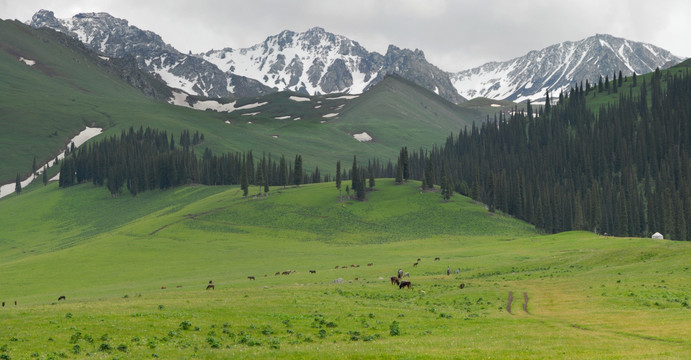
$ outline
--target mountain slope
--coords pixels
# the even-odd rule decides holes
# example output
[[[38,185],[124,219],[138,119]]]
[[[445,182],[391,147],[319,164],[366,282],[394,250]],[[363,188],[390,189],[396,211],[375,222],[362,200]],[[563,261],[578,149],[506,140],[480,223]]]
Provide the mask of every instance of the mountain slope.
[[[360,93],[389,74],[399,74],[456,103],[464,101],[452,85],[446,73],[426,61],[422,51],[401,50],[392,45],[385,55],[369,52],[356,42],[339,35],[335,35],[317,27],[302,33],[284,31],[277,35],[268,37],[264,42],[245,49],[233,49],[213,50],[197,55],[183,54],[164,42],[157,34],[129,25],[126,20],[116,18],[106,13],[80,13],[69,19],[56,19],[52,11],[40,10],[34,15],[29,23],[32,27],[48,27],[65,33],[83,42],[92,49],[107,56],[120,57],[128,53],[136,58],[140,67],[160,76],[169,86],[183,90],[189,94],[213,98],[250,97],[288,90],[314,95],[337,93]]]
[[[658,67],[663,68],[673,65],[682,59],[661,48],[648,44],[628,40],[607,35],[599,34],[579,41],[560,43],[540,50],[532,51],[525,55],[505,62],[491,62],[478,67],[451,74],[451,80],[459,93],[467,98],[482,97],[520,101],[544,98],[546,90],[557,93],[585,80],[596,84],[600,75],[610,76],[621,71],[625,75],[649,73]]]

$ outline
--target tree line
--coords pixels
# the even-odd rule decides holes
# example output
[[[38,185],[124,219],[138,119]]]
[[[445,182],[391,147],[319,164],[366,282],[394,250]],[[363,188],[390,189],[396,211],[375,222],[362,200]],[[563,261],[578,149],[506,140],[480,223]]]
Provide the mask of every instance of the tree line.
[[[557,104],[552,106],[548,93],[544,107],[534,111],[529,101],[526,111],[514,111],[509,117],[501,114],[477,127],[462,130],[457,136],[450,135],[444,144],[427,151],[411,152],[408,156],[410,178],[429,182],[446,175],[455,191],[485,203],[490,211],[499,210],[531,223],[550,233],[572,230],[586,230],[620,236],[647,236],[659,232],[672,239],[691,240],[691,78],[688,69],[663,75],[658,68],[648,82],[619,77],[600,86],[575,86],[566,94],[560,94]],[[618,102],[603,105],[595,113],[586,106],[587,97],[606,91],[618,94]]]
[[[288,160],[283,155],[277,162],[270,156],[255,157],[252,152],[230,152],[218,155],[206,148],[200,157],[195,154],[194,147],[204,142],[204,135],[197,132],[192,136],[188,130],[182,132],[176,144],[174,135],[160,130],[140,127],[137,131],[132,127],[127,131],[123,130],[119,137],[113,136],[88,144],[70,152],[60,163],[59,187],[66,187],[91,181],[95,186],[106,186],[112,196],[116,196],[126,190],[133,195],[149,190],[158,189],[166,189],[188,184],[219,185],[241,185],[245,196],[249,193],[251,185],[258,185],[260,194],[268,192],[268,186],[282,186],[329,181],[330,174],[321,177],[318,167],[311,173],[303,170],[302,156],[297,154],[294,161]]]

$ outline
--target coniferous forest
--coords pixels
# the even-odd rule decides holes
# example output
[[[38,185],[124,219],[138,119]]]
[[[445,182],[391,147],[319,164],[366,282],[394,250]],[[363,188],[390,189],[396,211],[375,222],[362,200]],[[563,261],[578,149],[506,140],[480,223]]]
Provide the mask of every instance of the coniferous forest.
[[[411,178],[423,180],[426,162],[432,162],[437,180],[443,164],[457,192],[483,202],[492,211],[499,210],[529,222],[546,231],[553,233],[570,230],[586,230],[620,236],[647,236],[657,231],[670,239],[691,240],[691,78],[687,68],[673,74],[656,71],[649,82],[632,79],[613,81],[607,86],[578,86],[565,95],[560,95],[558,104],[551,106],[548,96],[545,106],[535,111],[516,112],[508,117],[502,116],[486,122],[479,128],[465,129],[456,136],[451,135],[443,146],[435,147],[430,151],[411,152],[410,159]],[[619,94],[618,102],[607,104],[594,113],[586,107],[586,100],[604,91]],[[664,75],[666,85],[661,84]]]
[[[443,145],[435,145],[429,150],[410,151],[404,146],[396,163],[369,159],[366,166],[358,166],[354,157],[352,169],[341,169],[340,179],[354,179],[352,189],[357,200],[364,200],[365,180],[386,177],[402,182],[409,179],[420,180],[427,190],[435,184],[441,187],[443,200],[450,200],[449,188],[486,204],[490,211],[501,211],[526,221],[549,233],[573,230],[584,230],[619,236],[648,236],[657,231],[670,239],[691,240],[691,76],[686,68],[673,74],[656,71],[649,82],[615,75],[595,85],[576,86],[553,103],[548,96],[544,105],[534,109],[528,102],[527,111],[514,111],[510,116],[502,115],[448,137]],[[302,157],[297,154],[294,162],[272,160],[271,156],[254,159],[252,152],[215,155],[208,149],[200,156],[195,155],[193,147],[203,141],[203,135],[182,133],[176,145],[174,137],[163,131],[139,128],[79,149],[61,162],[60,187],[89,181],[107,187],[114,196],[126,189],[133,195],[146,190],[163,189],[186,184],[225,185],[240,184],[247,196],[249,185],[256,185],[268,192],[268,186],[297,185],[331,180],[329,173],[322,176],[318,167],[310,174],[303,170]],[[618,102],[610,102],[593,112],[585,102],[603,92],[618,94]]]
[[[66,187],[81,183],[90,182],[98,186],[106,185],[112,196],[120,194],[125,188],[133,195],[149,190],[158,189],[165,189],[188,184],[219,185],[231,185],[240,184],[244,194],[248,196],[250,185],[258,185],[261,192],[268,192],[268,186],[298,185],[323,181],[317,167],[311,174],[303,171],[301,156],[297,154],[295,166],[282,156],[278,162],[272,160],[270,155],[255,159],[251,151],[246,153],[226,153],[219,156],[214,155],[207,147],[200,158],[194,153],[194,146],[204,142],[204,135],[197,132],[191,137],[189,131],[183,131],[176,145],[175,138],[172,134],[168,136],[167,132],[149,128],[136,130],[130,128],[127,132],[123,131],[119,138],[113,137],[74,150],[64,158],[60,164],[59,187]],[[328,173],[323,180],[329,181]]]

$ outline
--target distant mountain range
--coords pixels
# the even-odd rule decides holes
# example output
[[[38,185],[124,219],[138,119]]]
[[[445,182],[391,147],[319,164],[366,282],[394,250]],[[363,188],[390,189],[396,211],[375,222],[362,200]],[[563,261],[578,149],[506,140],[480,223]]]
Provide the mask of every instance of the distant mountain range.
[[[517,101],[542,98],[547,90],[555,92],[586,80],[597,81],[598,77],[621,71],[626,75],[647,73],[658,67],[665,68],[684,60],[656,46],[605,35],[597,35],[580,41],[560,43],[505,62],[491,62],[476,68],[454,73],[445,72],[427,61],[422,51],[403,49],[390,45],[385,55],[368,51],[357,42],[316,27],[301,33],[285,31],[249,48],[213,50],[200,54],[184,54],[164,42],[160,35],[128,25],[127,20],[116,18],[106,13],[82,13],[67,19],[57,19],[51,11],[39,10],[28,23],[33,27],[48,27],[65,33],[81,41],[88,47],[108,57],[134,56],[139,67],[157,75],[171,87],[183,90],[189,94],[210,98],[249,97],[287,90],[313,95],[337,93],[359,94],[380,81],[388,74],[397,74],[457,104],[474,97],[484,97]]]

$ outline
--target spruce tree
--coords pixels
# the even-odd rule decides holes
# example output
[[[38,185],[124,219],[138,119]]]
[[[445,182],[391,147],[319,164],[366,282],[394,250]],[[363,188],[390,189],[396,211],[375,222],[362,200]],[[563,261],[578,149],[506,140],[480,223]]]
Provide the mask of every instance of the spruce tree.
[[[286,187],[288,180],[288,170],[286,161],[284,155],[282,155],[280,160],[279,163],[279,170],[278,185],[281,186]]]
[[[249,178],[248,171],[247,166],[248,168],[248,164],[245,160],[243,163],[242,169],[241,180],[241,188],[243,191],[243,196],[247,196],[248,195],[249,185]]]
[[[302,165],[302,160],[301,155],[296,155],[294,166],[294,184],[299,187],[302,183],[303,172]]]
[[[32,174],[35,176],[37,170],[36,165],[36,156],[33,157],[32,170]]]
[[[402,184],[403,180],[403,172],[402,167],[401,160],[399,157],[399,160],[398,160],[395,172],[395,183],[398,184]]]
[[[351,188],[355,191],[357,191],[360,181],[358,177],[359,173],[356,156],[354,154],[353,158],[351,181]]]
[[[342,201],[342,195],[341,184],[342,180],[341,169],[341,161],[339,160],[336,165],[336,187],[339,191],[339,201],[343,202]]]
[[[19,173],[17,173],[15,187],[15,191],[18,195],[20,194],[22,189],[20,177]]]
[[[47,169],[48,168],[47,165],[45,165],[43,171],[42,178],[44,186],[46,186],[48,182]]]

